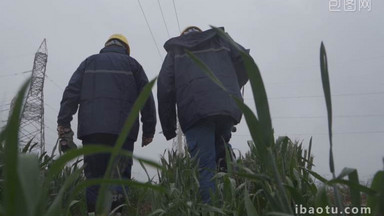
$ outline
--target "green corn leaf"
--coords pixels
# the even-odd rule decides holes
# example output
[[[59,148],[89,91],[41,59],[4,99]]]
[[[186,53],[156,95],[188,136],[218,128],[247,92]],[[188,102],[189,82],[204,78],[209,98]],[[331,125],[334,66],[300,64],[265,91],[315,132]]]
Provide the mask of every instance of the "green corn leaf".
[[[112,149],[114,148],[102,145],[92,145],[88,146],[85,146],[81,148],[77,149],[74,149],[67,152],[54,161],[50,166],[50,168],[47,174],[47,178],[51,178],[60,173],[63,168],[67,164],[71,161],[81,156],[85,155],[89,155],[99,153],[110,153],[114,150]],[[150,160],[135,156],[130,152],[125,150],[120,150],[119,154],[123,155],[124,156],[132,157],[135,159],[155,168],[162,170],[164,169],[162,166],[155,162]]]
[[[227,91],[223,84],[215,75],[208,66],[197,57],[191,52],[189,50],[185,50],[185,51],[190,58],[208,75],[210,79],[223,90],[227,92]]]
[[[232,46],[236,48],[239,53],[240,53],[245,66],[245,68],[251,84],[253,96],[254,96],[256,109],[257,111],[257,115],[260,121],[261,126],[264,136],[264,144],[268,146],[274,143],[273,131],[271,118],[269,106],[266,92],[262,78],[258,67],[251,56],[234,41],[229,35],[225,33],[222,29],[211,26],[213,28],[217,31],[219,35],[228,41]]]
[[[109,179],[100,178],[96,179],[88,179],[81,182],[76,185],[76,190],[74,191],[79,192],[83,190],[88,187],[96,185],[106,185],[110,184],[117,185],[123,185],[135,187],[140,188],[149,189],[163,193],[167,192],[163,186],[152,184],[149,182],[144,183],[135,181],[128,179]]]
[[[327,189],[325,185],[321,186],[320,187],[317,194],[316,193],[315,207],[320,207],[325,208],[325,207],[330,205],[327,192]],[[324,213],[320,215],[328,215]]]
[[[347,176],[348,176],[352,173],[356,171],[356,169],[350,168],[344,168],[341,172],[337,178],[338,179],[342,179]]]
[[[250,197],[249,196],[248,190],[249,189],[245,188],[244,193],[244,204],[245,202],[246,211],[248,216],[258,216],[258,215],[257,211],[255,207],[251,201]]]
[[[152,91],[152,88],[156,82],[156,78],[145,85],[134,104],[126,121],[119,136],[110,156],[110,160],[106,171],[104,177],[106,179],[110,177],[112,173],[113,166],[115,159],[118,155],[121,150],[124,143],[127,138],[130,131],[136,120],[138,116],[140,111],[147,101]],[[102,206],[105,201],[105,193],[106,195],[108,185],[104,184],[100,187],[96,208],[96,211],[106,215],[108,209],[102,209]]]
[[[36,215],[36,213],[40,198],[42,189],[42,185],[40,179],[40,175],[39,163],[38,159],[36,155],[31,155],[21,154],[20,156],[19,154],[18,173],[22,193],[17,196],[22,196],[25,200],[26,205],[22,207],[27,210],[25,216],[29,215],[31,216]]]
[[[283,183],[276,165],[276,161],[272,152],[266,147],[270,146],[274,146],[273,132],[270,115],[268,102],[266,93],[259,69],[251,57],[241,49],[239,49],[248,75],[252,86],[258,117],[260,118],[260,122],[249,108],[249,107],[245,105],[241,99],[232,96],[232,97],[243,112],[252,137],[257,147],[258,153],[262,158],[261,159],[268,167],[268,168],[273,174],[275,180],[278,187],[279,195],[274,197],[278,200],[275,200],[281,210],[288,213],[292,213],[291,207],[290,207]],[[201,66],[204,72],[216,83],[221,84],[215,76],[213,72],[191,53],[189,55],[197,64]],[[235,42],[233,42],[230,37],[219,29],[216,30],[231,43],[233,43],[234,47],[238,47]],[[221,87],[224,91],[225,88]]]
[[[323,89],[325,98],[328,117],[328,129],[329,133],[330,151],[330,170],[334,177],[335,177],[335,172],[334,163],[333,152],[332,131],[332,109],[331,94],[329,78],[328,67],[327,56],[325,47],[322,41],[321,45],[320,54],[320,59],[321,73]]]
[[[23,154],[24,153],[28,152],[30,146],[33,140],[32,138],[31,140],[29,140],[27,144],[26,144],[22,150]]]
[[[328,117],[328,129],[329,135],[330,149],[330,153],[329,162],[330,170],[334,178],[336,177],[335,173],[335,169],[333,153],[332,129],[332,111],[331,92],[329,79],[328,66],[326,50],[324,45],[322,41],[320,51],[320,60],[321,72],[322,82],[325,99]],[[338,189],[335,185],[334,187],[334,191],[336,202],[337,205],[339,209],[342,209],[343,207]],[[344,213],[341,215],[345,215]]]
[[[307,164],[307,168],[310,169],[312,166],[311,161],[311,157],[312,153],[311,155],[312,151],[311,153],[312,149],[312,137],[311,137],[309,142],[308,155],[307,162],[308,160]]]
[[[217,214],[221,215],[226,215],[226,213],[221,209],[213,206],[207,205],[202,205],[202,207],[203,211],[211,213],[208,215],[217,215]],[[216,214],[214,213],[218,213]]]
[[[72,186],[77,179],[78,179],[82,172],[82,169],[79,169],[72,173],[71,174],[66,180],[58,193],[55,197],[54,201],[45,213],[44,216],[57,216],[64,215],[63,213],[65,209],[64,209],[62,205],[63,199],[64,194],[70,186]]]
[[[356,189],[357,188],[350,187],[351,200],[352,206],[359,208],[361,207],[361,197],[360,190]],[[357,185],[360,185],[359,180],[358,174],[357,170],[355,170],[349,174],[349,181]],[[361,213],[356,214],[359,215],[361,215]]]
[[[371,186],[370,188],[376,192],[373,194],[369,194],[368,197],[367,202],[367,206],[371,208],[372,212],[372,215],[381,215],[379,214],[384,215],[384,203],[384,186],[383,181],[384,183],[384,171],[378,171],[375,175],[372,181]]]
[[[17,197],[19,192],[20,184],[18,177],[18,135],[20,123],[20,117],[22,109],[24,96],[30,83],[30,79],[28,79],[22,86],[18,93],[12,113],[10,118],[6,126],[5,131],[4,137],[5,141],[4,150],[4,186],[3,199],[6,215],[15,215],[19,207],[16,205],[18,204]]]
[[[257,147],[258,151],[260,151],[260,155],[264,157],[259,159],[263,160],[261,161],[267,162],[267,160],[266,156],[267,150],[266,146],[263,142],[263,139],[264,135],[261,128],[260,122],[250,108],[241,100],[235,97],[233,97],[233,98],[243,113],[249,130],[251,135],[252,139]]]
[[[308,169],[303,168],[304,171],[308,172],[317,179],[323,183],[325,184],[329,183],[327,182],[329,181],[316,172]]]
[[[147,216],[163,215],[167,212],[166,211],[162,209],[157,209],[155,210],[150,214]]]
[[[328,185],[335,186],[338,184],[342,184],[347,186],[351,189],[360,191],[365,193],[371,195],[375,194],[375,191],[367,187],[354,182],[349,180],[339,179],[333,179],[328,182]]]

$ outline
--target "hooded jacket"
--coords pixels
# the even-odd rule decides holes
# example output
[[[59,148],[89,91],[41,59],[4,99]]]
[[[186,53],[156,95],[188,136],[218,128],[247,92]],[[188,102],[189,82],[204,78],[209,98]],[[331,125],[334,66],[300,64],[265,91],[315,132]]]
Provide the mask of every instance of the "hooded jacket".
[[[219,115],[232,117],[235,124],[240,122],[242,114],[235,102],[230,95],[241,98],[240,89],[248,80],[243,62],[240,54],[234,46],[220,36],[214,28],[203,32],[192,32],[188,34],[173,38],[167,41],[164,46],[167,52],[167,55],[163,63],[158,79],[158,95],[159,116],[164,134],[167,140],[175,137],[176,123],[176,105],[179,122],[181,127],[184,132],[194,125],[198,121],[207,117]],[[216,85],[200,67],[186,54],[185,50],[189,50],[210,68],[216,77],[221,81],[228,92],[226,92]]]
[[[80,139],[87,135],[98,133],[119,134],[127,118],[134,103],[142,89],[148,82],[147,77],[141,65],[133,58],[129,56],[125,48],[114,45],[103,48],[99,54],[93,55],[84,60],[72,76],[64,92],[58,117],[58,125],[69,127],[73,116],[79,107],[78,120],[78,130],[77,135]],[[156,111],[152,94],[141,111],[141,120],[143,124],[143,136],[152,138],[155,132],[156,120]],[[137,139],[139,127],[139,122],[137,119],[128,137],[133,140]]]

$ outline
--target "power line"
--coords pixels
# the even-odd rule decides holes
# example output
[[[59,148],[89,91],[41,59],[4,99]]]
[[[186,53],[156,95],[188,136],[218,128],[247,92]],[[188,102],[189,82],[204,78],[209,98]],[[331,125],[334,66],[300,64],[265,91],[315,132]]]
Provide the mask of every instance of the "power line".
[[[148,28],[152,37],[152,39],[154,42],[158,53],[161,60],[162,62],[163,58],[162,55],[158,47],[158,45],[156,41],[153,33],[151,29],[148,21],[142,6],[140,0],[138,0],[139,5],[140,7],[145,20]]]
[[[59,90],[64,91],[64,88],[59,85],[54,81],[46,75],[45,76],[47,79],[49,81],[56,86]]]
[[[368,134],[384,134],[384,131],[347,131],[343,132],[334,132],[331,134],[336,135],[345,135]],[[279,136],[311,136],[315,135],[326,136],[329,134],[327,133],[290,133],[285,133],[284,135],[280,134]],[[247,137],[251,137],[251,135],[249,134],[232,134],[232,136]]]
[[[175,3],[175,1],[173,0],[174,11],[175,11],[177,21],[179,32],[180,34],[181,32],[181,30],[179,20],[177,11]]]
[[[3,56],[2,59],[13,59],[17,58],[18,59],[24,57],[28,57],[26,56],[31,57],[35,55],[36,54],[30,53],[25,53],[17,55]]]
[[[334,115],[333,118],[357,118],[374,117],[383,117],[384,115],[384,114],[364,114],[360,115]],[[320,116],[279,116],[273,117],[272,115],[272,119],[310,119],[323,118],[327,118],[327,116],[322,116],[318,115]]]
[[[332,94],[331,96],[337,97],[350,96],[358,96],[375,95],[380,95],[384,94],[384,91],[376,91],[378,92],[373,92],[355,93],[350,93]],[[303,96],[284,96],[272,97],[268,97],[268,99],[293,99],[310,98],[324,98],[324,95],[305,95]],[[253,100],[255,99],[251,97],[247,97],[243,99],[246,100]]]
[[[357,63],[373,61],[380,60],[384,59],[384,56],[380,55],[382,56],[373,56],[365,58],[353,58],[344,60],[340,60],[336,62],[332,62],[331,66],[332,65],[345,65],[346,63],[351,64],[357,64]],[[283,69],[296,69],[314,68],[319,68],[319,64],[317,63],[315,64],[310,64],[306,65],[302,64],[294,64],[288,65],[282,68]],[[276,64],[268,62],[269,63],[262,64],[261,62],[262,65],[267,66],[276,66]],[[360,74],[360,75],[364,75],[367,73],[362,73],[364,74]]]
[[[11,110],[8,108],[6,109],[0,110],[0,112],[5,112]]]
[[[384,134],[384,131],[348,131],[344,132],[334,132],[331,134],[335,135],[339,135],[356,134]],[[293,136],[310,135],[328,135],[328,133],[300,133],[298,134],[290,134],[288,135]]]
[[[28,70],[26,71],[13,73],[0,75],[0,77],[17,76],[18,75],[27,73],[32,72],[32,70]]]
[[[160,9],[163,21],[168,35],[168,38],[170,38],[170,34],[168,29],[164,15],[161,5],[160,0],[158,0],[158,4]]]

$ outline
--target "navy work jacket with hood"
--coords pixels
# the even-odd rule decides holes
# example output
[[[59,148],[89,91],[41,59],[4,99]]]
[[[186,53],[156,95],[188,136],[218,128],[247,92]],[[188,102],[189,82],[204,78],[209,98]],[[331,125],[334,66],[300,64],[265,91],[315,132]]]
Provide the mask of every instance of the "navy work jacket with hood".
[[[167,55],[163,63],[158,79],[158,106],[159,116],[164,134],[167,140],[176,136],[176,104],[179,122],[181,127],[184,132],[194,125],[198,121],[211,116],[219,115],[232,117],[235,124],[239,123],[241,119],[242,113],[230,95],[241,98],[240,88],[249,80],[240,54],[236,48],[225,39],[221,37],[215,29],[211,29],[203,32],[193,32],[168,40],[163,47],[167,50]],[[186,54],[185,50],[189,50],[210,68],[216,77],[221,81],[228,92],[223,91],[218,85],[214,83],[202,69]],[[238,46],[244,51],[249,52],[242,47]]]
[[[125,48],[113,45],[102,49],[99,54],[93,55],[84,60],[72,76],[64,92],[58,117],[58,125],[69,127],[73,116],[79,107],[78,120],[78,130],[77,134],[79,139],[85,136],[97,133],[119,134],[127,118],[134,103],[142,89],[148,82],[147,77],[141,65],[133,58],[129,56]],[[141,120],[143,124],[143,136],[148,137],[153,137],[155,132],[156,120],[156,113],[154,101],[152,93],[141,111]],[[139,127],[139,121],[137,119],[128,137],[133,140],[137,139]]]

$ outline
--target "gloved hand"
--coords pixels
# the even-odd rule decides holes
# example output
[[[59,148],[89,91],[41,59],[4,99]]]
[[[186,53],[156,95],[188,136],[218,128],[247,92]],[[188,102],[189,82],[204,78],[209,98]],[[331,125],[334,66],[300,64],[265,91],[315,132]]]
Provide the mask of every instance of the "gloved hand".
[[[57,130],[59,138],[61,138],[63,135],[72,131],[71,128],[63,126],[60,126],[60,124],[57,128]]]
[[[75,143],[73,142],[73,138],[74,134],[71,128],[66,127],[62,126],[58,126],[57,128],[59,139],[59,151],[64,152],[65,152],[71,149],[77,149],[77,147]]]
[[[142,139],[142,147],[146,146],[152,142],[153,141],[153,137],[147,137],[143,136]]]

